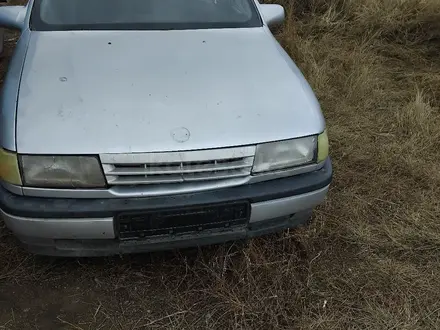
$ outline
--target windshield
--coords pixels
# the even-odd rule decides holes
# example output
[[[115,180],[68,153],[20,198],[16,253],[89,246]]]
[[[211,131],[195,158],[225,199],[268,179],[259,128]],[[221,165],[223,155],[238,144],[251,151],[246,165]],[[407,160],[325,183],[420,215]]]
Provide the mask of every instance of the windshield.
[[[214,28],[225,28],[254,27],[261,26],[261,21],[253,0],[35,0],[31,18],[31,29],[36,30],[124,30],[152,30]]]

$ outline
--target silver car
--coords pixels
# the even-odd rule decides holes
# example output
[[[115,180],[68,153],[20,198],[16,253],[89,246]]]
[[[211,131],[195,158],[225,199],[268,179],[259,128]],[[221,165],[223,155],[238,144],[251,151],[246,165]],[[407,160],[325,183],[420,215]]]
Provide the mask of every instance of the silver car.
[[[30,0],[26,6],[0,7],[0,27],[20,29],[21,35],[10,63],[1,98],[0,143],[0,212],[7,226],[30,251],[37,254],[63,256],[97,256],[197,246],[253,237],[307,224],[314,207],[325,200],[332,177],[325,122],[315,95],[298,68],[268,29],[282,22],[285,10],[280,6],[249,0]]]

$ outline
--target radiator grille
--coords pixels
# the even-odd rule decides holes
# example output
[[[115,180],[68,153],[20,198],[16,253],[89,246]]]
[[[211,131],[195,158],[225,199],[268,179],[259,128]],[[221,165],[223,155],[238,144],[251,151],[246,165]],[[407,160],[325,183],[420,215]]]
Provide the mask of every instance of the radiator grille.
[[[101,155],[101,160],[107,181],[110,186],[127,186],[169,184],[193,184],[217,181],[225,181],[250,176],[254,159],[255,147],[243,147],[239,148],[233,148],[183,152],[161,153],[131,154],[109,154]]]

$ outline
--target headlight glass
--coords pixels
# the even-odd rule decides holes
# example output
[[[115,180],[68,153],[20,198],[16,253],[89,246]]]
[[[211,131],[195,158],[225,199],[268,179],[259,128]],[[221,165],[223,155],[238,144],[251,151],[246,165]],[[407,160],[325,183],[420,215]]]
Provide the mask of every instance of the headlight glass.
[[[0,179],[6,182],[16,185],[21,185],[22,183],[18,164],[17,155],[13,153],[0,148]]]
[[[26,186],[54,188],[67,188],[71,189],[80,188],[100,188],[105,187],[105,179],[103,175],[100,163],[97,158],[88,156],[50,156],[28,155],[22,155],[21,161],[23,176],[23,181]]]
[[[314,136],[302,138],[270,143],[261,144],[257,146],[253,169],[253,173],[260,173],[290,168],[311,163],[315,160],[317,149],[317,137]]]

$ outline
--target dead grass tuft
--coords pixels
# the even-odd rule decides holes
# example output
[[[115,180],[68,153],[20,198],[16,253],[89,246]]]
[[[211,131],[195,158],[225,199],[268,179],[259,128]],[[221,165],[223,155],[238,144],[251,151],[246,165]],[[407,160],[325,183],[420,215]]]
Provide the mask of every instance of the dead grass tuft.
[[[437,135],[438,127],[438,116],[432,107],[429,101],[421,91],[417,91],[415,98],[408,103],[402,110],[397,113],[397,121],[399,128],[402,132],[404,134],[411,137],[414,136],[421,136],[422,139],[429,140]]]

